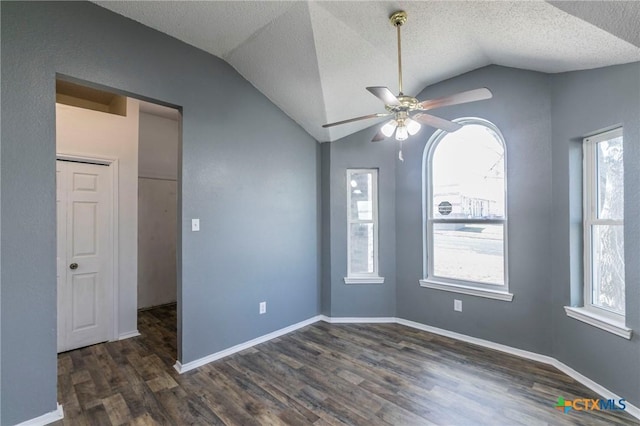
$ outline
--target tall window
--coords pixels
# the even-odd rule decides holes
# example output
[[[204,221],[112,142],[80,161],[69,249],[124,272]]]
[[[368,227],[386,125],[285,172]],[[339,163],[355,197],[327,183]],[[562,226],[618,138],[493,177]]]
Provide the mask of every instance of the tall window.
[[[378,211],[377,188],[378,174],[376,169],[347,169],[347,184],[348,250],[347,275],[344,282],[348,284],[371,283],[381,283],[385,280],[379,276],[378,267]]]
[[[422,286],[512,301],[512,295],[508,292],[506,250],[506,182],[505,143],[497,127],[488,121],[473,118],[455,120],[464,126],[455,133],[436,132],[427,145],[423,162],[425,254],[425,278],[420,282]]]
[[[623,142],[622,129],[620,128],[584,139],[583,149],[584,153],[583,180],[584,259],[585,279],[584,307],[605,316],[624,321],[625,307],[624,219],[624,195]]]

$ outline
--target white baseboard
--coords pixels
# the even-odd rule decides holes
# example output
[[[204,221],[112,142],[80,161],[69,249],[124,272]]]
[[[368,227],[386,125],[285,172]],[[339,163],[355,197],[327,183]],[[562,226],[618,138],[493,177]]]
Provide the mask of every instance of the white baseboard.
[[[238,345],[185,364],[176,361],[174,368],[181,374],[198,367],[283,335],[319,321],[335,324],[342,323],[394,323],[473,344],[553,366],[603,397],[607,399],[621,399],[617,395],[553,357],[536,353],[451,331],[396,317],[331,317],[324,315],[320,315]],[[626,412],[640,420],[640,409],[626,401]]]
[[[393,317],[329,317],[321,314],[320,319],[325,322],[334,324],[343,323],[358,323],[362,324],[369,323],[396,323],[397,319]]]
[[[138,330],[134,330],[132,331],[123,333],[119,335],[117,340],[124,340],[129,338],[136,337],[141,335]]]
[[[573,369],[560,361],[553,359],[552,365],[567,375],[571,377],[596,393],[607,399],[619,400],[621,397]],[[625,411],[634,417],[640,420],[640,409],[627,401],[625,401],[626,406]]]
[[[316,316],[303,321],[267,334],[224,350],[184,364],[181,364],[178,360],[173,367],[181,374],[206,364],[225,357],[254,346],[261,343],[266,342],[280,336],[284,335],[301,328],[319,321],[322,316]]]
[[[44,426],[63,419],[64,417],[64,413],[62,405],[57,404],[57,409],[55,410],[35,418],[20,423],[15,426]]]
[[[397,318],[396,322],[402,325],[436,334],[477,345],[507,353],[528,359],[548,364],[553,364],[556,360],[549,356],[539,354],[486,340],[443,329],[438,328],[399,318]]]
[[[474,344],[524,358],[544,363],[555,367],[562,372],[590,389],[604,398],[619,400],[619,396],[558,360],[552,357],[516,348],[450,331],[403,319],[397,317],[396,322],[402,325]],[[634,417],[640,420],[640,409],[627,401],[625,401],[626,407],[625,411]]]

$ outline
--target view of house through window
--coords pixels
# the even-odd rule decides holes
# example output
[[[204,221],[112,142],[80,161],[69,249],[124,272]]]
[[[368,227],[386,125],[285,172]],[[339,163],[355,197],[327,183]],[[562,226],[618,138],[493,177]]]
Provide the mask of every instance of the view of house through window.
[[[585,306],[595,308],[617,315],[625,315],[624,226],[624,188],[623,147],[622,129],[617,129],[584,139],[584,180],[585,278]]]
[[[427,163],[429,202],[427,230],[428,248],[428,267],[427,278],[439,280],[492,285],[505,285],[505,279],[505,148],[501,137],[494,128],[487,125],[482,120],[465,120],[463,128],[453,133],[441,133],[431,144],[430,159]]]

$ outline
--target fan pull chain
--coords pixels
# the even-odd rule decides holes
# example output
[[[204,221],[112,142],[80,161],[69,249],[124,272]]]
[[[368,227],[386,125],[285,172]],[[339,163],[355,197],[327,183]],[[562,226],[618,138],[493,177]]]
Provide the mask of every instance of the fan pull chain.
[[[399,141],[399,152],[398,157],[401,162],[405,162],[404,161],[402,150],[402,146],[403,142],[401,141]]]

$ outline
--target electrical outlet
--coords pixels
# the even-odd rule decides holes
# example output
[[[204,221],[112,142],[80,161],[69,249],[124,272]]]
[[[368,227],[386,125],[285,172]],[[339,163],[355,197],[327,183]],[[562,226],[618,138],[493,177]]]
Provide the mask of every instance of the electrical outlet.
[[[261,314],[265,314],[266,312],[266,301],[262,302],[260,302],[259,307],[259,313]]]
[[[200,230],[200,224],[199,219],[192,219],[192,231],[195,232]]]
[[[462,311],[462,301],[457,299],[454,299],[454,310],[460,312]]]

